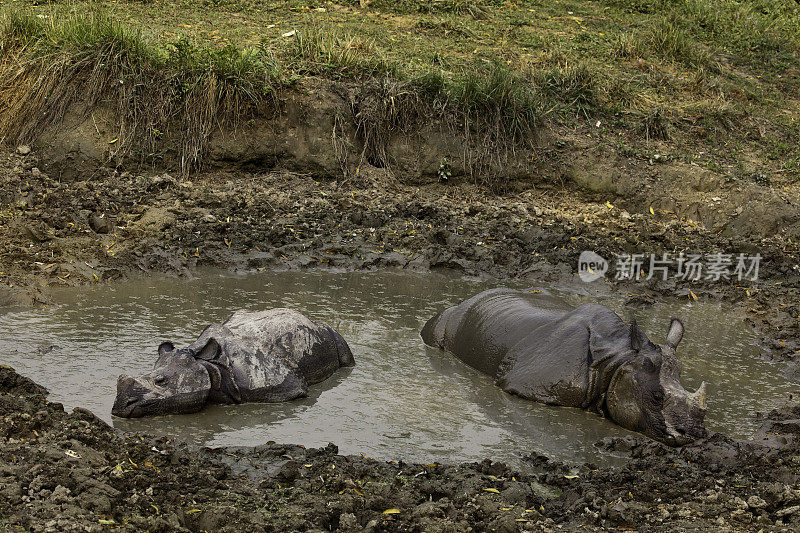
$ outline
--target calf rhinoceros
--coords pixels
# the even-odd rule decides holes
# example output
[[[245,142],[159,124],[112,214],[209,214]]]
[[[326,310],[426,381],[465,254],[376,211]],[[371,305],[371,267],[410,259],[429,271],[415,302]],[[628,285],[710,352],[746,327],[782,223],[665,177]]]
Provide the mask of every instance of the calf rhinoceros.
[[[118,378],[116,399],[111,414],[122,417],[137,417],[162,414],[197,412],[209,403],[226,404],[249,402],[279,402],[305,396],[308,385],[324,381],[340,367],[354,365],[353,356],[348,345],[338,332],[326,324],[314,322],[298,312],[288,309],[274,309],[265,311],[237,310],[223,323],[208,326],[194,343],[185,348],[177,349],[167,341],[158,347],[158,357],[153,371],[139,378],[122,375]]]
[[[450,351],[468,365],[495,378],[497,385],[507,392],[548,404],[583,408],[606,416],[622,426],[671,445],[681,445],[707,435],[703,422],[706,410],[705,383],[694,393],[688,393],[679,382],[681,367],[676,355],[676,348],[685,330],[679,319],[672,319],[664,345],[654,345],[634,322],[630,327],[609,308],[591,302],[575,308],[551,296],[507,289],[491,289],[483,292],[438,314],[427,322],[421,332],[422,339],[427,345]]]

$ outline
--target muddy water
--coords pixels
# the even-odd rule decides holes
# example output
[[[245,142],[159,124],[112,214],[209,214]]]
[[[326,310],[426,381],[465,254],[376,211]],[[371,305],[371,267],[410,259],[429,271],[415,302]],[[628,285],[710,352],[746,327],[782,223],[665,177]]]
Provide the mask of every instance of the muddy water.
[[[569,461],[611,462],[591,445],[604,436],[624,435],[628,432],[592,414],[572,409],[547,407],[502,393],[491,381],[446,354],[423,346],[417,333],[424,322],[436,312],[499,282],[471,280],[439,274],[389,273],[282,272],[240,276],[210,273],[194,280],[144,280],[95,289],[67,290],[56,295],[60,304],[44,309],[0,312],[0,361],[50,388],[52,401],[87,407],[122,430],[167,433],[201,445],[257,445],[271,440],[317,446],[335,442],[342,453],[428,462],[477,460],[488,457],[513,463],[522,455],[537,451]],[[151,370],[157,345],[164,339],[180,345],[193,341],[206,324],[222,321],[235,308],[261,309],[278,306],[292,307],[335,326],[350,343],[358,365],[312,388],[310,397],[289,403],[209,407],[200,413],[131,420],[112,419],[110,412],[118,373],[137,375]],[[594,294],[594,298],[617,310],[626,320],[635,317],[655,342],[662,342],[670,316],[680,316],[688,329],[679,351],[684,367],[684,385],[693,389],[704,379],[709,382],[708,428],[745,438],[754,430],[753,412],[771,407],[795,388],[780,378],[780,368],[760,360],[752,331],[717,303],[670,303],[637,310],[625,309],[620,302]],[[588,299],[585,285],[576,291],[550,289],[576,304]]]

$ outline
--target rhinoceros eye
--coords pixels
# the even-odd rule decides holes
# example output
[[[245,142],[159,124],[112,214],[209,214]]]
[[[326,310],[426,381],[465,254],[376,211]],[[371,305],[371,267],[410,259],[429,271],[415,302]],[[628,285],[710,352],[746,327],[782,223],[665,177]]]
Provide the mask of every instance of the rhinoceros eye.
[[[166,377],[163,375],[159,375],[154,379],[154,383],[157,385],[162,385],[166,383]]]
[[[656,391],[654,392],[653,393],[653,398],[655,402],[660,403],[663,401],[664,397],[664,393],[661,391]]]

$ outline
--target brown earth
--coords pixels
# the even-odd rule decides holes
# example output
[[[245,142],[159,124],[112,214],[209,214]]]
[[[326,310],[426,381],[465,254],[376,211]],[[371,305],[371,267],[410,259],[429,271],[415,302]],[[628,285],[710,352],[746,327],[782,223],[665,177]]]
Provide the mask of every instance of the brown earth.
[[[762,256],[758,280],[614,282],[613,290],[652,297],[722,298],[739,303],[742,312],[761,333],[770,358],[794,361],[800,353],[800,303],[796,297],[800,278],[800,193],[797,186],[772,187],[739,180],[682,162],[623,157],[601,139],[563,130],[540,134],[535,164],[516,180],[506,175],[503,194],[475,185],[455,163],[451,179],[445,184],[409,162],[405,167],[376,168],[363,160],[335,181],[333,165],[321,172],[332,150],[330,136],[325,143],[310,118],[302,126],[273,127],[296,138],[317,139],[315,151],[321,158],[309,160],[303,142],[280,146],[270,157],[253,155],[256,146],[276,147],[273,137],[257,137],[241,150],[251,155],[211,160],[219,168],[185,178],[174,172],[127,172],[100,166],[74,173],[48,174],[51,158],[70,152],[48,146],[43,152],[11,153],[0,162],[0,303],[47,301],[47,287],[104,282],[152,272],[188,275],[199,265],[238,269],[291,268],[455,268],[470,274],[487,273],[497,277],[526,276],[552,281],[572,279],[581,250],[594,250],[610,261],[618,253],[724,253]],[[278,154],[290,145],[300,152]],[[232,158],[249,164],[232,166]],[[431,147],[440,146],[430,134]]]
[[[249,135],[212,140],[207,172],[187,177],[163,170],[147,172],[102,167],[108,145],[100,122],[89,131],[80,120],[30,151],[23,146],[0,160],[0,306],[47,303],[51,287],[104,283],[152,273],[187,276],[203,265],[239,270],[323,268],[352,269],[405,268],[423,270],[447,268],[470,274],[560,282],[574,280],[579,252],[590,249],[609,259],[616,253],[760,253],[763,258],[758,281],[661,281],[613,282],[610,289],[628,295],[632,306],[664,298],[720,298],[737,304],[743,317],[761,333],[767,357],[793,362],[800,353],[799,248],[800,195],[796,186],[773,187],[731,178],[681,161],[621,156],[599,132],[556,131],[541,133],[534,153],[520,154],[502,187],[490,190],[472,183],[466,172],[469,162],[453,157],[451,179],[438,183],[441,147],[457,141],[426,136],[388,142],[392,165],[379,170],[354,153],[339,157],[323,112],[310,111],[280,126],[252,125]],[[763,417],[757,443],[738,442],[719,435],[677,450],[644,439],[612,440],[599,444],[632,457],[624,468],[599,470],[589,465],[577,469],[539,457],[529,458],[530,471],[514,472],[492,461],[467,465],[409,465],[338,456],[334,445],[320,451],[273,443],[251,449],[194,450],[158,437],[122,436],[84,409],[66,415],[59,405],[43,401],[44,390],[8,369],[0,369],[0,528],[58,531],[123,527],[133,530],[319,530],[476,531],[641,529],[646,530],[793,530],[800,525],[799,407],[790,405]],[[275,144],[292,127],[294,140]],[[793,379],[800,380],[800,366],[792,362]],[[95,155],[75,162],[81,152]]]
[[[340,456],[332,443],[323,449],[269,443],[253,448],[192,449],[164,438],[119,434],[87,410],[77,408],[70,414],[44,398],[46,391],[6,367],[0,367],[0,527],[10,531],[100,531],[110,527],[133,531],[504,531],[640,530],[645,531],[796,531],[800,524],[800,449],[795,441],[776,447],[734,441],[719,434],[678,450],[643,438],[608,439],[599,445],[631,457],[626,467],[605,470],[588,464],[575,468],[540,456],[528,456],[526,473],[489,460],[464,465],[414,464],[376,461],[365,457]],[[781,430],[800,435],[800,407],[796,404],[770,414],[761,431],[765,434],[780,424]]]

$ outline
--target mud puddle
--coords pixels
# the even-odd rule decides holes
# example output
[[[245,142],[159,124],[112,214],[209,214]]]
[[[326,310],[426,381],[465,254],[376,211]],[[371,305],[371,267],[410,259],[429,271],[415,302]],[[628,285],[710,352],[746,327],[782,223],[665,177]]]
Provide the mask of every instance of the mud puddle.
[[[58,306],[24,311],[0,310],[0,349],[4,363],[51,389],[50,400],[88,408],[121,430],[173,435],[192,443],[211,445],[258,445],[269,441],[298,443],[310,447],[335,442],[342,453],[419,462],[461,462],[488,457],[518,465],[520,456],[535,452],[568,461],[608,464],[618,460],[589,445],[603,437],[627,435],[627,431],[590,413],[535,404],[503,393],[484,377],[446,354],[424,347],[417,334],[423,323],[438,310],[501,282],[465,279],[455,275],[384,272],[371,273],[277,272],[242,275],[207,273],[194,280],[139,280],[89,289],[65,289],[55,294]],[[332,324],[350,341],[358,366],[312,388],[311,397],[290,403],[210,407],[197,414],[130,420],[112,419],[110,413],[118,373],[141,374],[153,367],[156,346],[164,339],[179,345],[193,341],[206,324],[222,321],[235,308],[291,307]],[[613,308],[627,320],[635,317],[654,342],[662,342],[670,316],[683,318],[687,331],[679,351],[684,368],[683,385],[694,390],[703,379],[709,382],[708,428],[738,438],[748,438],[755,428],[754,413],[771,408],[797,388],[781,378],[779,366],[761,360],[754,333],[725,305],[703,302],[670,302],[642,309],[626,309],[620,300],[598,294],[593,297]],[[588,299],[585,285],[578,289],[535,287],[561,294],[575,304]]]

